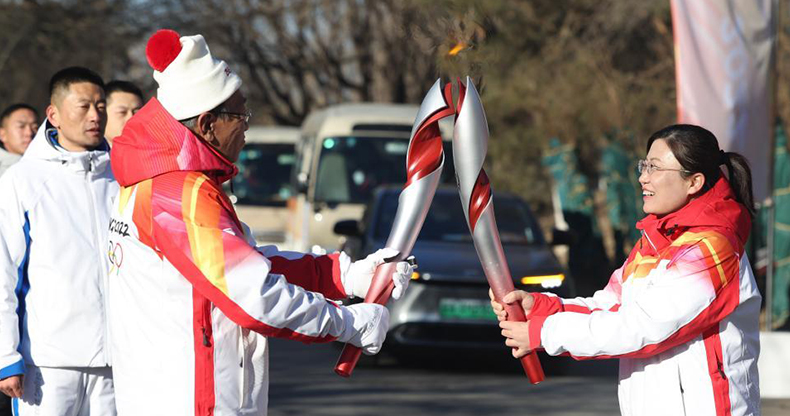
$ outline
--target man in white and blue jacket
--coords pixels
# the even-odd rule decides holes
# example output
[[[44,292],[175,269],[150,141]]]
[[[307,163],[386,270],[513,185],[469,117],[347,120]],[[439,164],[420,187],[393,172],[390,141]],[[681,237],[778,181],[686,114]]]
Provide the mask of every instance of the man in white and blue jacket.
[[[71,67],[57,72],[50,82],[50,106],[46,109],[47,120],[40,128],[24,156],[0,178],[0,335],[0,391],[12,397],[15,415],[35,414],[59,416],[116,415],[109,355],[106,294],[108,262],[105,248],[112,198],[118,189],[110,167],[109,148],[103,134],[106,122],[104,84],[100,76],[87,68]]]

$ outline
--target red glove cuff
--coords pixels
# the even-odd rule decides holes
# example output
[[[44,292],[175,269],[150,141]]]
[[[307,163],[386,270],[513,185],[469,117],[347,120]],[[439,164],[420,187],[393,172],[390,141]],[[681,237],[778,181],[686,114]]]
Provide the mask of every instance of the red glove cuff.
[[[527,317],[527,319],[532,319],[533,316],[548,316],[562,311],[562,302],[558,297],[546,295],[542,293],[530,293],[534,301],[533,307]]]

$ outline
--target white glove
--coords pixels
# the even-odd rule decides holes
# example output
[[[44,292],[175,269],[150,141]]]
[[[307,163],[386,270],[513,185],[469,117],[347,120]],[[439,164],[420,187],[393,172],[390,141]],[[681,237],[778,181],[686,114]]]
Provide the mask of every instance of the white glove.
[[[369,255],[365,258],[352,263],[347,271],[342,277],[342,282],[347,295],[364,298],[369,289],[377,267],[384,264],[385,260],[397,256],[400,251],[390,248],[383,248]],[[401,261],[396,264],[395,271],[391,277],[394,283],[394,287],[391,297],[396,300],[402,296],[409,284],[414,267],[407,262]]]
[[[363,353],[367,355],[373,355],[379,352],[385,339],[389,326],[389,313],[386,307],[373,303],[359,303],[344,308],[344,322],[346,329],[343,334],[338,340],[342,342],[346,342],[358,347],[362,348]]]

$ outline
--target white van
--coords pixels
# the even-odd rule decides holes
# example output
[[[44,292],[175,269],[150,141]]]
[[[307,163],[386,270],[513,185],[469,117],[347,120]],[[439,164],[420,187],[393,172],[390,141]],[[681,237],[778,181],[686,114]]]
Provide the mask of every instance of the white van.
[[[291,184],[292,169],[295,164],[295,148],[300,136],[298,127],[285,127],[251,126],[246,133],[246,143],[240,154],[238,162],[239,174],[227,183],[227,188],[239,218],[250,227],[258,244],[275,244],[287,246],[286,231],[290,215],[287,208],[287,202],[293,195]]]
[[[294,248],[301,251],[326,252],[337,250],[342,242],[341,237],[333,232],[336,221],[350,219],[361,219],[364,206],[371,198],[376,187],[383,185],[404,185],[406,177],[406,156],[411,131],[419,106],[415,105],[372,103],[334,105],[311,113],[304,121],[301,128],[301,138],[297,147],[297,163],[294,172],[293,187],[297,192],[288,204],[292,217],[289,232]],[[444,133],[451,131],[452,123],[442,124],[446,157],[442,182],[454,183],[452,156],[449,145],[449,135]]]

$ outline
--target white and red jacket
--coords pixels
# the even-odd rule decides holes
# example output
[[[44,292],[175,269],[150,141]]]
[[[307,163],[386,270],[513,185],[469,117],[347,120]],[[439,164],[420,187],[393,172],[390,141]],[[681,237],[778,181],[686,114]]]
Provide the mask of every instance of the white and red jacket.
[[[346,341],[358,332],[352,327],[353,315],[346,309],[326,300],[346,297],[340,274],[342,258],[336,255],[288,259],[283,253],[258,251],[246,241],[242,226],[220,185],[238,172],[235,166],[173,118],[155,98],[150,101],[128,122],[122,135],[113,140],[112,166],[121,187],[109,226],[110,289],[113,365],[118,415],[261,415],[266,413],[268,383],[266,335],[307,342]]]
[[[728,181],[722,177],[713,188],[681,209],[661,218],[650,215],[637,224],[644,234],[622,267],[614,272],[607,286],[589,298],[561,299],[549,294],[533,294],[536,302],[530,314],[530,338],[533,349],[541,345],[549,355],[570,355],[577,359],[620,358],[619,399],[622,415],[652,415],[735,416],[760,414],[760,399],[757,368],[759,349],[758,321],[761,299],[744,247],[750,228],[750,218],[744,207],[735,201]]]

